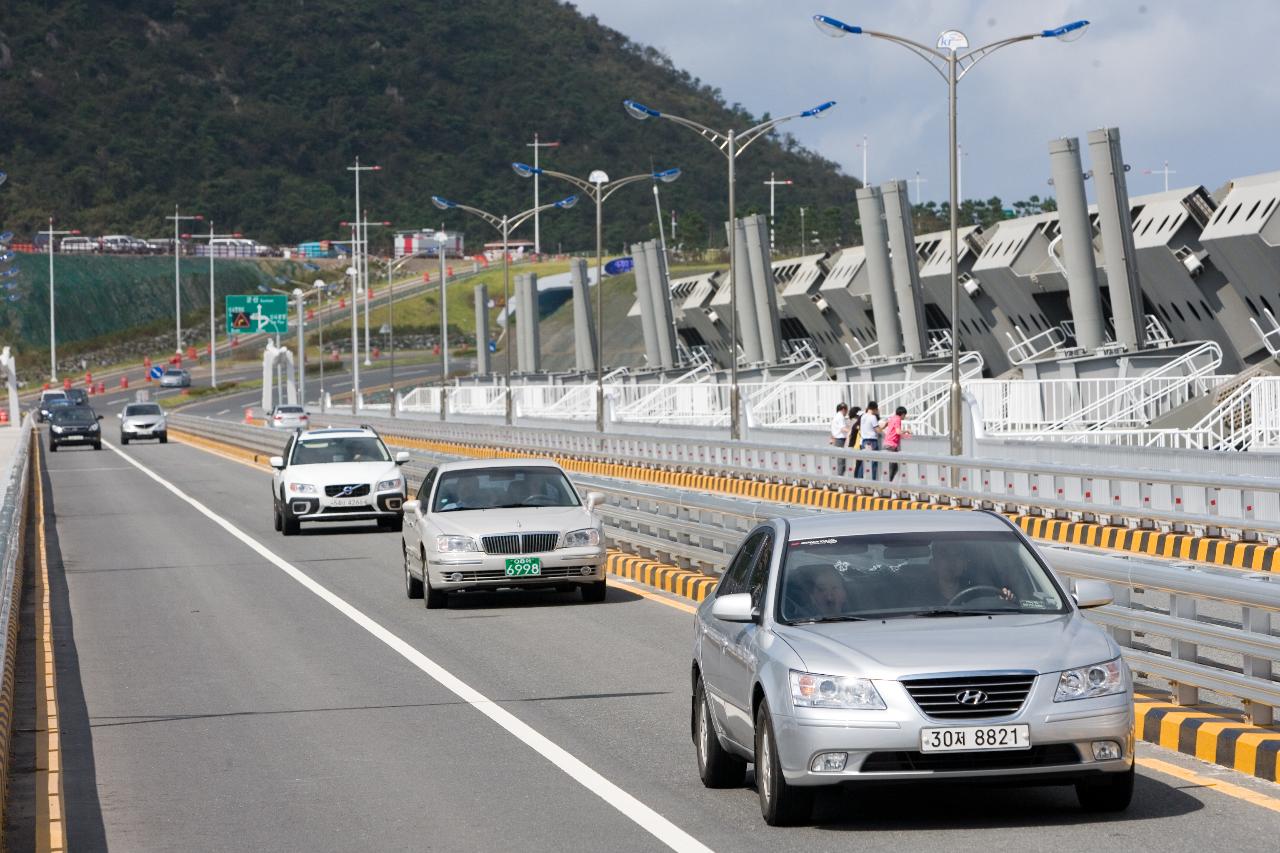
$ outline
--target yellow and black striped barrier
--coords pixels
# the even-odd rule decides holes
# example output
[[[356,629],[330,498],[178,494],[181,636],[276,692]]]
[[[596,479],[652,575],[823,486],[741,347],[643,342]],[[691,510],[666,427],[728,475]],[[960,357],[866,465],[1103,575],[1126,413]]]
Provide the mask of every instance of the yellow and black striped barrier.
[[[1060,543],[1083,545],[1149,556],[1176,558],[1247,570],[1280,572],[1280,547],[1257,543],[1059,519],[1016,513],[1005,514],[1031,537]],[[704,474],[639,465],[568,458],[547,453],[565,468],[574,472],[774,502],[842,511],[906,509],[958,509],[951,506],[925,501],[857,494],[835,489]],[[540,454],[388,434],[386,438],[399,446],[416,447],[445,453],[485,458],[529,458]]]
[[[705,599],[718,582],[718,578],[698,572],[684,569],[610,549],[607,559],[606,568],[607,573],[649,585],[664,591],[699,602]]]
[[[1139,694],[1135,699],[1135,731],[1139,739],[1256,777],[1275,782],[1280,780],[1277,774],[1277,757],[1280,753],[1280,728],[1254,726],[1245,720],[1242,713],[1214,706],[1180,706],[1172,704],[1159,697]]]

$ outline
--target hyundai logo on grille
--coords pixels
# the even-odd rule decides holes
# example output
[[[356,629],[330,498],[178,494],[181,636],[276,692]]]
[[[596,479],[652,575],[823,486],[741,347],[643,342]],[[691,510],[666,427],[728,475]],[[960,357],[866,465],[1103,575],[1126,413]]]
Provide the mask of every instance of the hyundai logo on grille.
[[[956,694],[956,700],[958,704],[969,706],[976,706],[984,704],[988,701],[988,695],[981,690],[969,689],[960,692]]]

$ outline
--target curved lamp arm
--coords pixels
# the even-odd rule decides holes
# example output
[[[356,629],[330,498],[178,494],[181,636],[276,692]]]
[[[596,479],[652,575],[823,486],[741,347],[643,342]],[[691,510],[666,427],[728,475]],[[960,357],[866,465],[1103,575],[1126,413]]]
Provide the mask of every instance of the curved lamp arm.
[[[627,185],[648,180],[651,181],[669,183],[679,178],[682,173],[678,167],[664,171],[634,175],[608,182],[599,186],[604,190],[601,200],[602,203],[619,189]]]
[[[506,220],[506,225],[508,234],[537,213],[557,208],[566,209],[573,207],[578,202],[578,196],[572,195],[558,201],[528,209]]]

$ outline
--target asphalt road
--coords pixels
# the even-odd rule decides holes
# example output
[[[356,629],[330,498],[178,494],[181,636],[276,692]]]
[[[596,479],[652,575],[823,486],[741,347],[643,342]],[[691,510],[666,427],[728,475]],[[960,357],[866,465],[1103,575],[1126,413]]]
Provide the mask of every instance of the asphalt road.
[[[404,596],[396,535],[353,526],[327,526],[287,539],[272,531],[267,473],[176,443],[45,455],[52,505],[50,548],[69,850],[653,850],[699,843],[718,850],[965,849],[1255,849],[1280,831],[1280,812],[1142,766],[1134,806],[1120,817],[1082,815],[1070,789],[892,788],[821,796],[812,826],[773,830],[762,823],[753,789],[706,791],[697,780],[688,728],[689,613],[615,585],[604,604],[584,605],[573,594],[503,593],[472,596],[431,614]],[[1279,788],[1143,745],[1141,755],[1280,799]]]

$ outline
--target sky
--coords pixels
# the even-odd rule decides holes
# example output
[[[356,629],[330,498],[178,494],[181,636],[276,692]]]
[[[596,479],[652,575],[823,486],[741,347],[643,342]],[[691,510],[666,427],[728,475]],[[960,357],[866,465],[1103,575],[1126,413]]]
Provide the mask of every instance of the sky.
[[[1047,142],[1056,137],[1079,136],[1088,170],[1086,133],[1106,125],[1120,128],[1130,197],[1163,190],[1166,160],[1171,188],[1202,185],[1213,191],[1232,178],[1280,169],[1280,88],[1272,36],[1280,30],[1280,3],[1275,0],[1145,0],[882,0],[878,3],[843,0],[574,0],[578,9],[636,41],[659,49],[679,66],[756,114],[784,115],[832,98],[838,105],[820,118],[795,120],[785,126],[803,145],[840,164],[846,173],[861,178],[865,135],[869,181],[924,178],[909,188],[913,199],[947,199],[947,94],[945,81],[920,58],[893,43],[864,36],[826,38],[811,22],[815,13],[932,45],[943,30],[960,29],[974,46],[1079,19],[1092,21],[1085,35],[1072,43],[1043,38],[1013,45],[986,56],[958,86],[962,195],[967,198],[999,196],[1006,201],[1050,194]],[[636,97],[661,110],[660,93]]]

